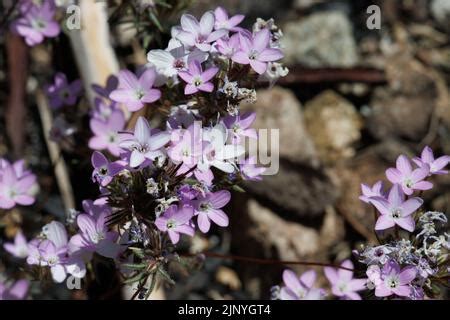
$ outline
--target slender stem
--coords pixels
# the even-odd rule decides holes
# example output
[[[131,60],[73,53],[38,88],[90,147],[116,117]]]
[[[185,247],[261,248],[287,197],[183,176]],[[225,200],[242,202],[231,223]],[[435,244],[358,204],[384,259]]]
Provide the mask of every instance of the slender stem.
[[[375,225],[378,219],[377,212],[377,211],[375,207],[373,207],[374,222],[374,226]],[[374,227],[374,233],[377,240],[379,244],[383,244],[382,243],[377,232]]]
[[[263,264],[267,265],[274,264],[297,265],[315,266],[328,267],[332,267],[350,271],[354,271],[354,269],[344,267],[337,265],[326,263],[317,262],[295,261],[287,261],[271,259],[265,259],[248,257],[232,255],[226,255],[210,252],[203,252],[199,253],[207,257],[212,258],[225,259],[239,261],[249,262],[259,264]],[[190,257],[196,256],[199,254],[192,254],[186,253],[180,255]]]

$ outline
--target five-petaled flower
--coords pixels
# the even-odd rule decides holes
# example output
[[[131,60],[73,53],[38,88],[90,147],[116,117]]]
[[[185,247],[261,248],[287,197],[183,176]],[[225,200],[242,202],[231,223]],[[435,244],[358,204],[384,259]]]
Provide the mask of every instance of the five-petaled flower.
[[[161,91],[157,89],[152,88],[156,78],[156,74],[154,68],[149,68],[142,73],[139,78],[134,74],[126,69],[119,72],[119,87],[110,93],[110,99],[120,103],[124,103],[131,112],[137,111],[144,107],[145,104],[154,102],[160,99],[161,95]]]
[[[178,28],[176,32],[176,38],[188,48],[196,47],[202,51],[207,52],[211,51],[211,43],[228,34],[228,30],[224,29],[213,31],[215,23],[215,17],[213,11],[208,11],[203,15],[199,21],[193,16],[189,14],[183,14],[181,18],[181,28]]]
[[[369,279],[375,286],[375,295],[378,297],[387,297],[393,295],[404,297],[410,297],[412,293],[411,282],[416,278],[417,272],[417,268],[413,266],[407,266],[401,269],[399,264],[395,260],[390,260],[381,268],[377,265],[370,266],[367,272]]]
[[[46,87],[46,93],[49,99],[50,106],[54,109],[57,109],[64,106],[71,106],[75,105],[78,97],[82,91],[82,82],[78,79],[70,83],[69,83],[65,74],[63,73],[57,73],[55,76],[54,83]]]
[[[195,213],[197,216],[197,223],[199,228],[203,233],[207,233],[209,230],[211,225],[211,221],[218,225],[222,227],[227,227],[229,223],[229,218],[221,208],[222,208],[230,201],[231,195],[229,191],[225,190],[221,190],[213,193],[208,193],[204,196],[200,196],[194,203]]]
[[[146,119],[142,117],[139,117],[135,125],[134,134],[130,137],[125,137],[120,143],[120,147],[131,152],[129,162],[130,167],[135,168],[141,165],[147,160],[153,161],[159,156],[163,155],[160,149],[170,141],[170,134],[163,132],[152,134],[151,129]]]
[[[196,93],[200,91],[208,92],[212,92],[214,88],[213,83],[209,81],[214,78],[218,71],[218,67],[212,67],[204,71],[202,69],[200,62],[196,60],[190,62],[188,71],[179,72],[179,75],[187,84],[184,91],[186,95],[192,94]]]
[[[299,277],[291,270],[285,270],[282,275],[285,286],[282,287],[280,291],[280,300],[319,300],[324,297],[325,293],[323,289],[319,288],[314,288],[313,286],[316,280],[317,276],[316,272],[313,270],[309,270],[305,272]]]
[[[434,187],[432,183],[424,180],[428,175],[430,171],[430,166],[425,163],[420,167],[413,170],[411,164],[409,160],[406,156],[400,155],[397,159],[396,164],[396,168],[390,168],[386,170],[386,176],[392,183],[401,185],[403,192],[407,195],[411,195],[414,190],[428,190]]]
[[[381,214],[378,218],[375,226],[375,230],[384,230],[393,227],[397,225],[411,233],[415,228],[415,222],[412,215],[423,203],[423,199],[416,197],[410,198],[405,201],[405,196],[402,191],[400,185],[394,184],[390,191],[387,199],[380,197],[374,197],[370,198],[370,202],[376,207]]]
[[[353,263],[349,260],[345,260],[340,266],[347,269],[336,269],[332,267],[325,267],[324,272],[332,287],[332,292],[335,296],[340,297],[344,299],[355,300],[361,300],[361,296],[357,292],[365,289],[366,285],[367,279],[353,279]],[[352,270],[345,270],[350,269]]]
[[[240,50],[232,56],[232,61],[245,65],[250,64],[253,70],[259,74],[262,74],[266,71],[268,62],[280,60],[283,56],[282,51],[278,49],[269,47],[270,39],[271,35],[269,29],[264,29],[251,36],[245,33],[239,33],[240,41]]]
[[[420,158],[416,157],[412,159],[420,168],[425,164],[429,165],[430,170],[429,174],[441,175],[449,173],[444,169],[450,161],[450,156],[446,155],[440,157],[435,159],[432,149],[430,147],[426,146],[423,150]]]
[[[180,234],[184,234],[188,235],[192,237],[195,231],[193,227],[190,223],[194,213],[192,206],[186,206],[179,208],[175,205],[171,205],[164,213],[155,220],[155,225],[160,231],[167,232],[173,244],[177,244],[180,238]]]

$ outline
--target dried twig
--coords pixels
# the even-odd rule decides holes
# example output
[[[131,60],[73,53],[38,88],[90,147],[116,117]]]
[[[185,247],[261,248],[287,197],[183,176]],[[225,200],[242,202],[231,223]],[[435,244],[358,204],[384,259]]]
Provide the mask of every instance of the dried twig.
[[[289,73],[286,77],[279,79],[278,84],[283,85],[310,84],[319,84],[329,82],[333,83],[346,82],[354,82],[372,84],[382,84],[386,83],[386,78],[384,72],[381,70],[370,68],[364,68],[360,67],[352,68],[306,68],[298,66],[290,67]]]
[[[75,201],[66,163],[63,157],[60,157],[61,151],[58,145],[50,140],[48,134],[50,131],[52,126],[53,120],[49,105],[46,96],[39,90],[36,95],[36,99],[44,133],[46,143],[52,163],[54,167],[54,171],[57,182],[66,211],[67,214],[70,209],[75,208]]]

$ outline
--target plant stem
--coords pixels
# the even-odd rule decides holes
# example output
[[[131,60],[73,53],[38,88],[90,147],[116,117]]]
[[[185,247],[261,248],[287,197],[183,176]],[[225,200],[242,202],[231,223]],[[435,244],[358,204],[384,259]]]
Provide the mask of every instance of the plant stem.
[[[271,259],[265,259],[248,257],[242,256],[230,255],[226,255],[210,252],[203,252],[199,253],[207,257],[211,258],[226,259],[231,260],[248,262],[252,263],[269,265],[272,264],[298,265],[312,266],[332,267],[350,271],[354,271],[354,269],[344,267],[337,265],[326,263],[317,262],[295,261],[287,261]],[[186,253],[180,255],[182,256],[189,257],[193,257],[199,254],[193,254]]]

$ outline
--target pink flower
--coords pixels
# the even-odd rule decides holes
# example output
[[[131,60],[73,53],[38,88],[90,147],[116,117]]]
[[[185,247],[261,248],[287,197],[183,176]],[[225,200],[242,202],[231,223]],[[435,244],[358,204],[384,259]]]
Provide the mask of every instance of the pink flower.
[[[131,112],[137,111],[144,107],[145,104],[154,102],[160,99],[161,95],[161,91],[157,89],[153,89],[152,87],[155,81],[156,75],[154,69],[146,69],[138,79],[136,75],[127,70],[120,71],[119,76],[119,87],[110,93],[110,99],[117,102],[125,104]]]
[[[94,118],[90,119],[90,127],[95,136],[89,140],[89,147],[94,150],[108,150],[111,154],[115,156],[119,156],[122,150],[119,146],[120,138],[119,131],[123,130],[125,126],[125,118],[123,112],[118,109],[113,111],[109,118],[105,120]]]
[[[164,232],[168,232],[169,237],[174,245],[178,242],[180,238],[180,234],[184,234],[188,235],[192,237],[195,231],[190,223],[193,216],[193,208],[189,206],[179,208],[175,205],[172,205],[166,210],[164,214],[159,217],[155,220],[155,224],[158,229]]]
[[[152,135],[150,126],[145,118],[139,116],[135,127],[133,136],[129,138],[124,139],[120,144],[121,147],[131,152],[129,163],[130,167],[135,168],[141,165],[147,160],[154,161],[157,157],[162,155],[161,148],[165,146],[170,140],[170,134],[163,132],[157,133]]]
[[[55,76],[55,80],[54,84],[50,85],[46,88],[46,92],[49,99],[50,105],[53,109],[57,109],[64,106],[71,106],[75,105],[78,97],[82,91],[82,84],[80,80],[76,80],[69,84],[66,75],[62,73],[57,73]]]
[[[16,168],[12,165],[8,164],[0,170],[0,208],[5,209],[12,209],[16,204],[28,206],[33,204],[35,200],[31,193],[36,184],[36,177],[34,174],[26,173],[22,173],[22,175],[17,175],[24,169],[17,167]]]
[[[367,279],[353,279],[353,271],[342,269],[337,269],[330,267],[325,267],[324,269],[325,275],[329,281],[332,287],[332,292],[335,296],[351,300],[361,300],[360,295],[356,292],[366,289],[366,285]],[[353,263],[349,260],[345,260],[341,265],[341,266],[349,269],[353,269]]]
[[[200,22],[193,16],[188,14],[183,14],[181,18],[181,28],[176,35],[176,38],[187,47],[196,47],[202,51],[207,52],[211,51],[211,43],[228,34],[228,30],[222,29],[213,32],[215,21],[215,17],[213,11],[208,11],[201,17]]]
[[[240,45],[239,34],[237,33],[232,35],[229,39],[221,39],[217,40],[216,45],[217,43],[217,50],[223,55],[228,58],[232,58],[234,54],[240,50]]]
[[[202,156],[203,148],[205,144],[202,140],[202,128],[200,122],[194,122],[189,128],[183,131],[179,141],[173,143],[173,145],[168,150],[168,156],[176,163],[181,163],[189,168],[194,167],[200,160]]]
[[[200,196],[195,202],[194,200],[195,213],[197,216],[197,221],[199,229],[204,233],[208,232],[211,225],[210,221],[212,221],[216,224],[222,227],[228,226],[229,222],[229,218],[222,209],[230,200],[231,196],[230,192],[226,190],[223,190],[212,193],[209,193],[204,196]]]
[[[402,269],[396,261],[391,260],[385,264],[382,269],[377,265],[370,266],[367,272],[369,279],[375,286],[375,295],[378,297],[385,297],[393,295],[404,297],[411,297],[412,291],[410,284],[415,278],[417,274],[417,269],[413,266],[408,266]]]
[[[43,5],[27,4],[21,9],[22,16],[12,23],[11,28],[12,31],[24,37],[27,45],[34,46],[43,42],[45,37],[50,38],[58,36],[60,32],[60,27],[58,23],[53,20],[55,15],[55,7],[53,1],[49,0],[44,0],[42,4]]]
[[[383,183],[382,181],[378,181],[371,187],[368,186],[364,184],[361,184],[362,195],[358,198],[362,201],[366,203],[370,203],[370,198],[375,197],[380,197],[385,198],[385,196],[383,190]]]
[[[70,244],[75,252],[79,250],[86,251],[91,253],[96,252],[102,256],[114,259],[123,251],[124,247],[116,243],[119,236],[118,232],[110,231],[107,226],[107,220],[109,213],[108,211],[104,210],[96,217],[86,214],[80,214],[77,218],[77,224],[80,229],[79,233],[73,236],[70,240]]]
[[[221,7],[217,7],[214,12],[215,18],[215,22],[214,26],[215,30],[225,29],[228,30],[232,31],[236,31],[236,32],[241,30],[241,28],[237,27],[243,20],[245,16],[240,14],[232,16],[233,17],[229,18],[228,13]]]
[[[24,300],[26,297],[28,292],[29,286],[29,282],[26,280],[18,280],[8,287],[4,285],[6,284],[0,283],[0,300]]]
[[[5,243],[4,245],[4,249],[15,257],[17,258],[21,258],[22,259],[27,257],[28,255],[28,243],[25,237],[21,231],[19,231],[16,235],[14,239],[14,243]]]
[[[187,95],[196,93],[200,91],[208,92],[212,92],[214,88],[213,83],[209,82],[217,73],[219,71],[218,68],[214,67],[208,69],[203,72],[200,62],[194,60],[189,65],[189,69],[186,71],[179,72],[179,76],[187,83],[184,93]]]
[[[396,164],[396,168],[390,168],[386,170],[386,176],[392,183],[396,183],[401,185],[403,192],[407,195],[411,195],[414,190],[428,190],[432,188],[433,184],[427,181],[423,181],[428,175],[430,171],[429,165],[425,163],[419,168],[413,170],[410,162],[408,158],[404,155],[400,155],[397,159]]]
[[[409,199],[405,201],[405,197],[399,184],[394,184],[390,191],[387,199],[379,197],[374,197],[370,198],[370,202],[376,207],[381,214],[376,223],[375,230],[384,230],[397,225],[410,232],[414,231],[415,227],[415,223],[412,214],[423,204],[423,200],[421,198],[415,197]]]
[[[118,162],[110,162],[101,152],[95,151],[91,158],[91,162],[94,168],[92,175],[92,181],[99,183],[103,187],[105,187],[112,181],[113,177],[123,170],[124,166]]]
[[[241,174],[244,180],[255,181],[261,181],[262,179],[261,175],[266,171],[266,167],[257,166],[257,164],[256,157],[253,156],[248,158],[241,164],[240,163],[240,168]]]
[[[232,60],[238,63],[246,65],[246,64],[250,64],[254,71],[255,71],[259,74],[264,74],[267,68],[267,62],[276,61],[283,57],[281,50],[272,48],[269,47],[270,39],[271,35],[269,29],[263,29],[250,37],[242,33],[239,34],[240,40],[240,50],[232,56]]]
[[[248,137],[254,139],[258,138],[257,134],[256,129],[250,128],[255,120],[256,116],[256,112],[248,112],[241,115],[231,116],[226,116],[223,121],[226,126],[230,131],[232,138],[233,143],[240,143],[243,138]]]
[[[283,273],[283,279],[285,286],[282,287],[280,291],[280,300],[320,300],[325,294],[323,289],[319,289],[313,288],[314,282],[316,281],[317,275],[314,270],[309,270],[305,272],[299,277],[291,270],[285,270]]]
[[[439,175],[447,174],[448,172],[447,170],[443,170],[448,164],[450,161],[450,156],[445,155],[435,159],[432,149],[430,147],[426,146],[423,150],[420,158],[416,157],[412,160],[420,167],[421,167],[425,164],[429,165],[430,169],[430,175],[434,174]]]

